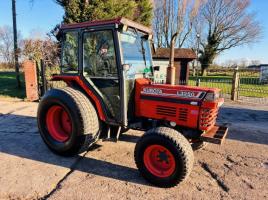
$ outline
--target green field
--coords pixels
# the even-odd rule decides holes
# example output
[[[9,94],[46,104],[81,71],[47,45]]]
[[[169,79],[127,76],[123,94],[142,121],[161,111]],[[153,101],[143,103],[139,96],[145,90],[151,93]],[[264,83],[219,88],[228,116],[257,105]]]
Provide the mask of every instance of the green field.
[[[251,97],[258,97],[262,98],[264,97],[268,97],[268,84],[260,84],[257,77],[241,77],[240,81],[239,94],[240,96]],[[199,77],[200,81],[200,86],[206,87],[217,88],[221,89],[223,94],[231,94],[232,82],[232,77],[228,76],[208,76],[204,77]],[[196,77],[190,77],[189,81],[189,85],[195,85],[196,83]]]
[[[22,72],[20,75],[20,76],[22,84],[22,88],[20,89],[17,88],[17,85],[15,72],[0,72],[0,97],[8,97],[23,98],[21,99],[25,98],[26,94],[25,93],[25,89],[24,76]]]

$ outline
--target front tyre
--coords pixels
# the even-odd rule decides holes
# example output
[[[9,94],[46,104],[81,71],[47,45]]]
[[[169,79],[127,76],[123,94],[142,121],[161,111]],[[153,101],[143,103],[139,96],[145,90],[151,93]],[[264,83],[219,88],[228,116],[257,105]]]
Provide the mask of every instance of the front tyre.
[[[99,132],[100,127],[98,117],[95,108],[87,97],[81,92],[69,87],[62,89],[53,89],[48,91],[41,100],[39,104],[37,118],[40,135],[49,148],[56,153],[65,156],[71,156],[84,151],[98,139],[100,131]]]
[[[164,127],[159,127],[150,130],[143,135],[137,143],[135,149],[134,155],[136,164],[142,176],[151,183],[160,187],[171,187],[175,186],[179,183],[186,179],[189,175],[192,169],[194,158],[193,151],[190,144],[184,136],[175,130],[170,128]]]

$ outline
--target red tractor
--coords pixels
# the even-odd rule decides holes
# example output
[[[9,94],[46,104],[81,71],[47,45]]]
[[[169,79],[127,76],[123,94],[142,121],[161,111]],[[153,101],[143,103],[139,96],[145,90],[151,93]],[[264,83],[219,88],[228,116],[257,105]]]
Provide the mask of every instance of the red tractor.
[[[152,66],[151,45],[152,34],[149,28],[124,18],[118,18],[113,20],[94,21],[74,24],[62,25],[59,30],[57,35],[61,42],[61,74],[53,76],[52,81],[64,81],[68,86],[62,89],[52,89],[46,92],[40,102],[38,110],[38,124],[41,136],[49,148],[55,153],[66,156],[74,155],[83,151],[102,137],[118,139],[120,134],[130,129],[146,131],[136,144],[135,151],[135,162],[142,176],[150,182],[161,187],[173,187],[188,177],[192,169],[194,160],[193,147],[201,147],[204,141],[221,144],[227,133],[227,128],[215,125],[219,108],[223,103],[223,99],[219,97],[219,89],[166,84],[158,84],[154,82],[154,71],[160,68]]]

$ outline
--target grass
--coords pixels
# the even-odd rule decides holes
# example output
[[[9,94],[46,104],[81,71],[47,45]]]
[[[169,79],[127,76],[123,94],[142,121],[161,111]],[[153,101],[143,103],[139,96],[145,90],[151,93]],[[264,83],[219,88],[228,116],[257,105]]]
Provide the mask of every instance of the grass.
[[[259,83],[259,78],[257,77],[241,77],[240,81],[239,94],[240,96],[251,97],[260,97],[258,98],[268,97],[268,85],[262,84]],[[232,77],[230,76],[207,76],[205,77],[199,77],[201,82],[199,86],[207,87],[218,88],[222,90],[222,93],[227,94],[231,94],[232,82]],[[189,85],[195,85],[196,81],[195,82],[196,78],[194,77],[190,77],[189,81]]]
[[[0,97],[6,97],[21,98],[21,99],[25,98],[26,94],[25,93],[25,88],[24,77],[23,73],[20,74],[20,78],[22,87],[23,88],[19,89],[17,87],[16,75],[15,72],[0,72]]]

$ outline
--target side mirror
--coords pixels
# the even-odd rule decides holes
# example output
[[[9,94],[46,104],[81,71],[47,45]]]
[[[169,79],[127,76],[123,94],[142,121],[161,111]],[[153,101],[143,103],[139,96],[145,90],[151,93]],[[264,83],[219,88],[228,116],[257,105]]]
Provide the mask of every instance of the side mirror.
[[[122,65],[123,71],[128,71],[130,69],[130,65],[128,64],[124,64]]]
[[[153,70],[155,71],[159,71],[160,70],[160,66],[153,66]]]

